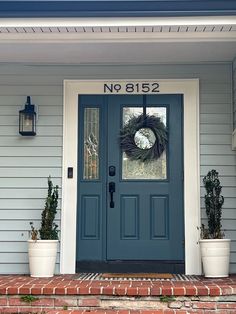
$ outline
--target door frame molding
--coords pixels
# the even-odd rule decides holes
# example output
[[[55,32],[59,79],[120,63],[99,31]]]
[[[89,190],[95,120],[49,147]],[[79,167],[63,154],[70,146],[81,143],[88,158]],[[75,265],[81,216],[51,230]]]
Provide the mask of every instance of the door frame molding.
[[[159,94],[183,94],[184,121],[184,138],[183,144],[184,150],[183,154],[184,158],[184,214],[185,236],[185,274],[193,275],[197,275],[201,274],[201,262],[199,245],[200,207],[200,170],[199,129],[199,79],[144,79],[140,80],[132,79],[123,79],[119,80],[64,80],[63,145],[62,191],[61,229],[60,272],[63,274],[73,274],[76,270],[76,231],[77,201],[78,145],[78,94],[104,94],[104,83],[109,83],[142,82],[158,82],[160,86],[160,90]],[[67,178],[67,171],[68,167],[73,167],[73,178]]]

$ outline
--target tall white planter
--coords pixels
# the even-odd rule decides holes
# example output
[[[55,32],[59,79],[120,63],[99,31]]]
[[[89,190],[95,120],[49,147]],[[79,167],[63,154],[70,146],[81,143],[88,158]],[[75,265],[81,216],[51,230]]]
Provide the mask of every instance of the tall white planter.
[[[204,239],[199,241],[200,243],[201,253],[204,273],[205,277],[228,277],[229,273],[230,248],[230,239]]]
[[[28,240],[28,245],[29,263],[30,273],[31,277],[51,277],[54,275],[56,259],[57,252],[57,248],[58,240]]]

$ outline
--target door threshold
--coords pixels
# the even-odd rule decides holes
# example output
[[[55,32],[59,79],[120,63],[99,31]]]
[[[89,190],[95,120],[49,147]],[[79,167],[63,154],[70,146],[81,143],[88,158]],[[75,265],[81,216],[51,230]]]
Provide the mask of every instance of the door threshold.
[[[104,273],[102,272],[111,273],[162,273],[181,274],[185,274],[185,265],[184,261],[143,261],[145,260],[139,261],[114,260],[116,261],[80,261],[76,262],[76,273],[83,272],[89,272]]]

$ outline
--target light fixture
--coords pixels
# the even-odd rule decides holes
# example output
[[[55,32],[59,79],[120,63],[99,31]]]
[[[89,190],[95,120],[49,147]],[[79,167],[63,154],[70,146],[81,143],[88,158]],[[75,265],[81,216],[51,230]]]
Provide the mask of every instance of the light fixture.
[[[27,96],[27,100],[25,104],[25,109],[19,111],[19,133],[23,136],[35,136],[36,134],[36,118],[35,105],[33,104],[31,104],[31,100],[30,96]]]

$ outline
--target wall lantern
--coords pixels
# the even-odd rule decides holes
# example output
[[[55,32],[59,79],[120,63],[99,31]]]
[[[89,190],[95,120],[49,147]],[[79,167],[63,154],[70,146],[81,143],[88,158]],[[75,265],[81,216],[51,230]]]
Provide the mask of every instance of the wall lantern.
[[[19,133],[23,136],[35,136],[36,134],[36,118],[35,105],[31,104],[31,101],[30,96],[27,96],[27,100],[25,104],[25,109],[19,111]]]

